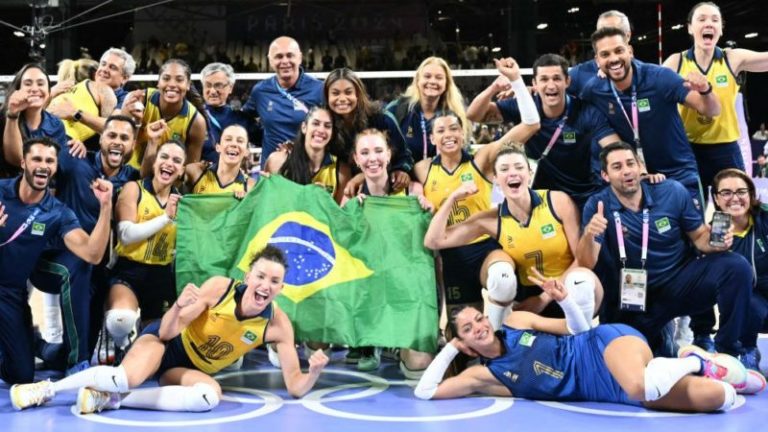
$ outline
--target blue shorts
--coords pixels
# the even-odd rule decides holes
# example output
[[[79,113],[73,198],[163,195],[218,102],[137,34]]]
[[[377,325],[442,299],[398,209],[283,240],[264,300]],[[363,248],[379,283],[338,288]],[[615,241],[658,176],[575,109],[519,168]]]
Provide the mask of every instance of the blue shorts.
[[[197,370],[197,368],[190,360],[184,348],[180,335],[165,343],[165,351],[162,358],[160,366],[155,374],[155,378],[158,379],[167,371],[173,368],[180,367]],[[149,334],[159,337],[159,332],[161,320],[155,320],[144,328],[141,335]]]
[[[175,277],[173,265],[152,265],[136,262],[120,256],[113,270],[114,275],[110,281],[110,286],[117,284],[125,285],[133,291],[139,303],[141,309],[142,319],[160,319],[163,314],[173,303],[177,297],[175,289]]]
[[[483,263],[488,255],[501,247],[495,239],[490,238],[479,242],[454,248],[442,249],[440,253],[442,260],[444,282],[446,291],[446,303],[450,305],[482,302],[482,290],[484,283],[479,279]]]
[[[605,324],[597,327],[588,332],[582,338],[577,335],[576,339],[578,360],[576,366],[576,374],[579,378],[578,382],[579,392],[584,400],[599,402],[617,403],[640,406],[642,402],[629,399],[626,393],[612,376],[603,358],[603,354],[607,346],[614,340],[623,336],[635,336],[645,341],[643,335],[633,328],[624,324]]]

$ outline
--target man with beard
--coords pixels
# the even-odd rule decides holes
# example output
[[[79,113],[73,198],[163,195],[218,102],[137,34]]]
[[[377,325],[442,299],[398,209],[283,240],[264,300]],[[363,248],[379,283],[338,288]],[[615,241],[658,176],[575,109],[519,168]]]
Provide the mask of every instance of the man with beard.
[[[696,161],[676,106],[681,103],[705,116],[714,117],[720,113],[720,102],[712,92],[712,86],[701,73],[692,72],[684,79],[669,69],[635,60],[625,33],[620,28],[607,27],[594,31],[591,38],[598,65],[608,79],[594,79],[587,83],[581,94],[582,99],[592,104],[607,117],[611,126],[625,142],[632,143],[638,154],[640,162],[644,163],[649,173],[660,173],[678,181],[687,189],[696,207],[701,211],[702,196]]]
[[[7,383],[18,383],[31,382],[34,375],[33,331],[26,282],[41,254],[50,243],[60,239],[68,250],[81,259],[91,264],[97,264],[103,257],[109,238],[112,207],[112,185],[109,181],[101,179],[94,180],[90,186],[99,206],[98,218],[90,235],[82,229],[74,212],[53,196],[49,188],[50,181],[56,172],[59,152],[59,145],[47,138],[33,138],[24,142],[20,164],[23,174],[15,179],[0,180],[0,317],[0,378]]]
[[[67,249],[61,241],[53,241],[30,276],[30,280],[35,287],[47,294],[59,294],[64,326],[63,350],[50,347],[41,348],[41,357],[50,362],[50,366],[68,369],[68,373],[87,368],[96,335],[90,335],[92,297],[103,300],[93,307],[95,315],[93,325],[99,327],[104,294],[108,284],[106,265],[108,258],[95,267]],[[123,163],[133,147],[137,128],[131,118],[119,115],[107,117],[105,129],[100,138],[100,152],[89,152],[84,159],[75,158],[65,151],[60,152],[58,159],[58,174],[56,180],[56,194],[58,199],[72,209],[84,231],[90,234],[96,225],[100,212],[100,204],[91,191],[91,184],[97,179],[107,179],[112,183],[114,192],[118,192],[125,183],[140,178],[137,170]],[[51,306],[56,307],[55,300],[46,299]]]
[[[533,63],[533,88],[537,91],[534,100],[541,119],[541,128],[525,145],[527,155],[538,161],[532,188],[564,191],[571,197],[580,209],[592,193],[597,191],[600,183],[593,176],[590,166],[592,141],[596,140],[603,145],[618,141],[618,137],[610,127],[604,115],[592,106],[586,105],[577,98],[565,95],[570,82],[567,59],[555,54],[544,54]],[[481,121],[489,115],[500,115],[505,122],[521,123],[522,119],[517,98],[509,98],[493,103],[491,99],[495,93],[502,90],[495,82],[473,100],[467,111],[468,117],[474,121]],[[502,80],[509,80],[504,75],[504,70],[500,69]]]
[[[621,142],[607,145],[601,153],[602,178],[611,185],[590,198],[585,207],[582,219],[583,233],[576,251],[576,257],[580,265],[589,268],[600,266],[605,293],[600,323],[620,322],[628,324],[643,333],[652,348],[657,350],[661,341],[661,329],[673,318],[709,310],[716,304],[720,312],[720,326],[714,342],[718,350],[735,356],[739,354],[739,338],[744,320],[747,315],[752,288],[752,267],[742,256],[728,252],[733,240],[732,228],[725,236],[725,246],[715,247],[709,244],[710,227],[695,208],[685,188],[677,181],[669,180],[653,185],[640,182],[641,168],[636,152],[629,144]],[[696,250],[707,255],[696,259]]]
[[[270,66],[276,73],[274,77],[260,82],[253,87],[249,99],[242,109],[246,114],[260,117],[264,133],[262,142],[261,169],[263,170],[270,154],[277,149],[279,144],[295,138],[300,125],[305,118],[311,107],[323,105],[323,82],[306,74],[300,66],[302,62],[302,55],[298,42],[290,37],[282,36],[274,40],[270,45],[268,55]]]

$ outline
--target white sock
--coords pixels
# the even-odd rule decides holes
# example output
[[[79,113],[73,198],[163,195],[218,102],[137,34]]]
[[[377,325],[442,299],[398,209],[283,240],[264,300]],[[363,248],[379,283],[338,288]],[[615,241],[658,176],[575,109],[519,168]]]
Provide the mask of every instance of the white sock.
[[[722,411],[727,411],[731,409],[736,402],[737,398],[737,394],[734,387],[728,383],[721,381],[714,381],[719,383],[723,386],[724,392],[724,402],[722,406],[717,410]]]
[[[132,391],[121,400],[121,407],[128,407],[163,411],[196,412],[208,411],[216,407],[220,401],[218,395],[211,385],[203,383],[198,383],[191,387],[176,385],[137,389]]]
[[[102,391],[124,393],[129,390],[127,376],[122,366],[115,367],[109,366],[95,366],[67,377],[54,383],[54,390],[57,392],[71,390],[76,390],[82,387],[87,387]]]
[[[59,301],[61,295],[41,292],[42,296],[43,318],[43,326],[45,330],[42,332],[43,339],[50,343],[62,343],[63,329],[62,315]]]
[[[678,359],[668,358],[654,358],[649,362],[644,371],[645,401],[654,401],[659,399],[666,395],[671,389],[682,377],[699,371],[701,367],[699,359],[692,356]]]
[[[491,302],[486,303],[486,307],[488,314],[488,318],[494,330],[500,329],[503,322],[506,317],[510,312],[511,308],[510,306],[502,306],[495,304]]]

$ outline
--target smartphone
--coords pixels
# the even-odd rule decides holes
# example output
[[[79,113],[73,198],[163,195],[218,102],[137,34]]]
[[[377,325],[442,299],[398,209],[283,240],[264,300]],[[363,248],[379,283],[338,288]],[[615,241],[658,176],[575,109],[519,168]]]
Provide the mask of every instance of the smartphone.
[[[724,238],[731,225],[731,215],[727,213],[719,211],[715,211],[713,216],[711,229],[709,242],[710,246],[717,247],[724,247],[725,245]]]

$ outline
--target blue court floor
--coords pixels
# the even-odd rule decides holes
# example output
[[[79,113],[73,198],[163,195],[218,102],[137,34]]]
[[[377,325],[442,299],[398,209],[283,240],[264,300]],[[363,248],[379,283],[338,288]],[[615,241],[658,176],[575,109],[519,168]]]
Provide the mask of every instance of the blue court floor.
[[[247,357],[244,367],[240,371],[222,373],[217,376],[225,391],[224,400],[214,411],[206,413],[168,413],[127,409],[82,416],[71,411],[76,393],[58,395],[54,401],[43,407],[15,412],[8,401],[8,386],[0,381],[0,431],[51,431],[104,432],[120,430],[178,428],[184,431],[313,431],[336,431],[397,432],[416,431],[471,432],[476,430],[519,431],[614,431],[627,428],[634,430],[683,432],[687,430],[736,431],[764,430],[768,411],[768,391],[755,396],[741,397],[735,409],[723,414],[693,415],[657,412],[620,405],[591,403],[555,403],[506,398],[477,397],[458,400],[438,401],[420,401],[411,394],[415,383],[403,380],[396,363],[384,361],[379,371],[373,374],[359,372],[345,365],[341,359],[343,353],[336,354],[313,391],[300,400],[289,397],[284,388],[280,371],[269,366],[264,352],[256,352]],[[760,346],[764,353],[768,352],[768,339],[761,339]],[[48,374],[42,373],[37,378],[45,378]]]

